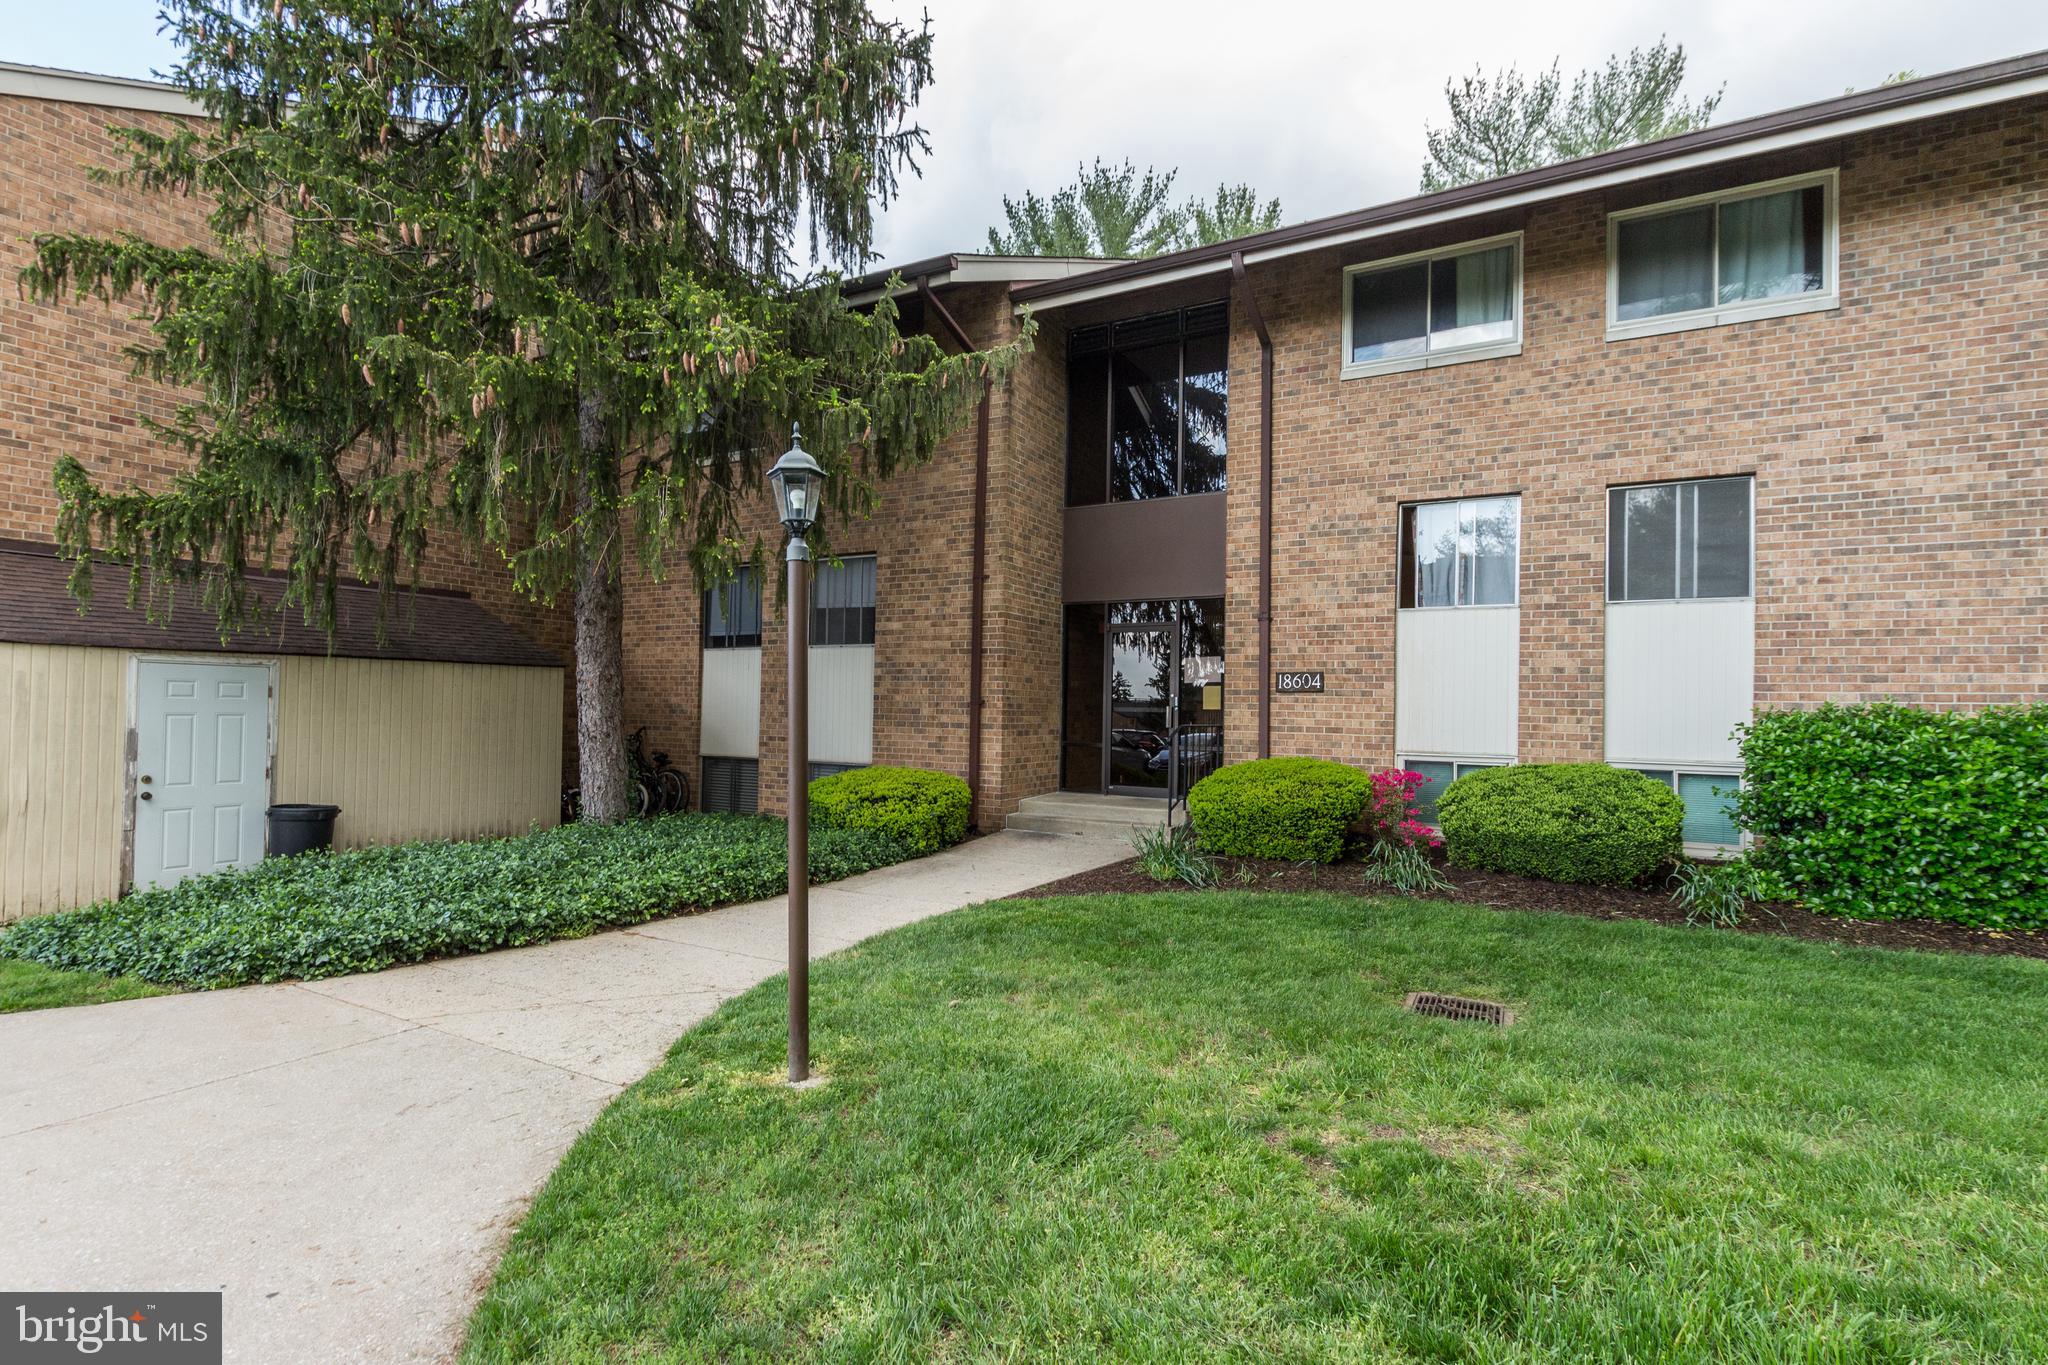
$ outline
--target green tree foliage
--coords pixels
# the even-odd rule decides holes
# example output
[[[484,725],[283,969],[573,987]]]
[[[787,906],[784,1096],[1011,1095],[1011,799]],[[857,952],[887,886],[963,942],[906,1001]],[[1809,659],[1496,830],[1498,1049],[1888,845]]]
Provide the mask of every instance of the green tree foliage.
[[[1423,192],[1433,192],[1697,129],[1708,124],[1722,99],[1721,90],[1693,101],[1681,94],[1688,61],[1683,46],[1661,38],[1651,47],[1609,57],[1603,67],[1577,74],[1566,90],[1557,64],[1530,77],[1511,67],[1489,76],[1480,71],[1445,82],[1450,124],[1427,129],[1428,154],[1420,180]]]
[[[1252,187],[1243,183],[1233,186],[1219,183],[1212,199],[1190,199],[1185,206],[1185,215],[1175,249],[1209,244],[1276,228],[1281,222],[1281,206],[1278,198],[1269,199],[1262,204]]]
[[[1214,198],[1175,204],[1171,191],[1178,172],[1147,167],[1141,173],[1130,160],[1111,167],[1098,159],[1091,167],[1077,167],[1076,181],[1044,198],[1027,189],[1019,200],[1004,196],[1005,227],[988,229],[989,251],[1000,255],[1081,256],[1133,259],[1225,239],[1279,225],[1281,209],[1277,198],[1262,203],[1250,185],[1218,185]]]
[[[678,547],[702,580],[762,551],[742,532],[738,513],[798,421],[841,515],[866,510],[891,470],[923,459],[1014,358],[1014,351],[947,356],[930,338],[900,335],[887,301],[866,314],[843,308],[832,276],[802,277],[794,246],[807,233],[812,259],[865,260],[876,211],[928,146],[908,113],[931,77],[931,34],[875,18],[861,0],[525,0],[170,0],[165,18],[182,51],[174,77],[213,117],[177,131],[120,130],[130,162],[112,178],[153,191],[207,196],[213,239],[205,249],[71,233],[41,236],[21,281],[38,298],[136,299],[153,323],[153,341],[135,351],[140,370],[198,393],[158,434],[188,458],[188,470],[159,490],[100,486],[74,458],[59,462],[60,535],[85,593],[95,547],[130,561],[132,592],[197,578],[228,629],[250,608],[242,577],[259,560],[283,559],[294,604],[330,623],[335,585],[352,576],[390,588],[415,580],[429,535],[452,531],[506,564],[519,588],[541,601],[574,591],[581,774],[588,816],[614,819],[625,811],[620,663],[622,558],[636,552],[653,571]]]

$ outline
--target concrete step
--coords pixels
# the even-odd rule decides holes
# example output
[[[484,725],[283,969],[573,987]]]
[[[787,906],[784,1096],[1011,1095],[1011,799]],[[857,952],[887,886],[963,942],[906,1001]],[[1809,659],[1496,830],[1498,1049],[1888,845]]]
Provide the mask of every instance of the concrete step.
[[[1165,820],[1166,806],[1164,799],[1075,793],[1052,793],[1023,799],[1019,810],[1008,817],[1005,828],[1029,832],[1126,839],[1134,829],[1155,829]]]

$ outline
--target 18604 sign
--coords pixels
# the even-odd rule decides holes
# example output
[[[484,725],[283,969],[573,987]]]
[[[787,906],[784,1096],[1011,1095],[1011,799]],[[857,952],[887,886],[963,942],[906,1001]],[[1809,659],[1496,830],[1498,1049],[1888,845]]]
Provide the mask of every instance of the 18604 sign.
[[[1275,672],[1275,691],[1280,694],[1319,694],[1324,692],[1325,675],[1323,671]]]

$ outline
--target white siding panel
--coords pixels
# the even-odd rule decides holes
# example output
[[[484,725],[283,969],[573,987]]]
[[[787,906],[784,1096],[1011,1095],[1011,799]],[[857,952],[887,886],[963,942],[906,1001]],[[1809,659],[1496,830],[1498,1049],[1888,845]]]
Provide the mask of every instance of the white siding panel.
[[[760,648],[726,648],[702,650],[702,706],[700,752],[705,755],[750,758],[758,757],[762,656]]]
[[[874,650],[872,645],[816,646],[810,650],[809,707],[810,757],[813,762],[864,765],[873,762]]]
[[[1518,606],[1399,611],[1397,615],[1396,743],[1400,754],[1444,754],[1513,759],[1517,752],[1520,616]]]
[[[1685,765],[1728,766],[1739,763],[1739,752],[1730,732],[1749,717],[1753,702],[1754,656],[1754,604],[1749,601],[1610,603],[1606,615],[1606,756],[1610,762],[1640,766],[1672,767]]]

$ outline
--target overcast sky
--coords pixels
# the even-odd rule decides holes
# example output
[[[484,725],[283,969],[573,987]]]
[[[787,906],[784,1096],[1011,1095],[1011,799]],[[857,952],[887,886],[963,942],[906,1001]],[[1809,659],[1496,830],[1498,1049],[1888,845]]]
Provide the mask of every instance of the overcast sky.
[[[1866,87],[1905,67],[1927,74],[2048,47],[2048,5],[2020,0],[1690,0],[1689,4],[1543,4],[1522,0],[1472,0],[1407,7],[1346,0],[1233,0],[870,0],[912,21],[929,9],[936,34],[936,80],[918,114],[932,136],[932,157],[881,224],[876,246],[888,263],[984,246],[986,228],[1000,219],[1002,195],[1030,187],[1046,193],[1072,177],[1076,161],[1099,157],[1180,169],[1176,188],[1192,193],[1243,180],[1281,201],[1287,222],[1353,209],[1415,192],[1427,122],[1443,120],[1442,84],[1450,74],[1517,63],[1527,70],[1560,58],[1567,73],[1666,34],[1688,48],[1693,94],[1724,84],[1723,121]],[[0,59],[143,77],[171,62],[170,44],[156,33],[156,0],[1,0]]]

